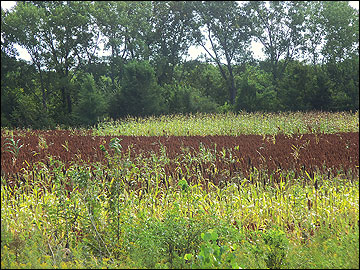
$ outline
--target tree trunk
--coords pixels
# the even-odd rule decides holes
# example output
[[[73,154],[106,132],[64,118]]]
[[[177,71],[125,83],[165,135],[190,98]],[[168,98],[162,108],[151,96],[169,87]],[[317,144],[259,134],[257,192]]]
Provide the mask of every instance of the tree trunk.
[[[70,114],[72,111],[72,103],[70,93],[67,93],[66,97],[67,99],[67,105],[68,113]]]
[[[230,61],[229,59],[227,67],[229,72],[229,92],[230,102],[231,104],[235,104],[236,94],[237,94],[237,90],[235,86],[235,84],[233,72],[232,67]]]
[[[69,72],[68,67],[66,67],[65,74],[65,80],[66,84],[65,85],[66,89],[65,93],[66,91],[66,98],[67,108],[67,112],[70,114],[72,111],[72,104],[70,92],[69,83]]]
[[[61,93],[62,99],[63,109],[65,113],[66,103],[66,99],[65,88],[63,85],[61,88]]]
[[[42,73],[40,66],[38,66],[39,74],[40,78],[40,82],[42,95],[42,103],[44,111],[46,112],[47,110],[46,97],[44,85]]]
[[[236,97],[236,93],[237,91],[235,85],[233,76],[230,76],[230,83],[229,90],[230,98],[230,102],[231,104],[235,104]]]

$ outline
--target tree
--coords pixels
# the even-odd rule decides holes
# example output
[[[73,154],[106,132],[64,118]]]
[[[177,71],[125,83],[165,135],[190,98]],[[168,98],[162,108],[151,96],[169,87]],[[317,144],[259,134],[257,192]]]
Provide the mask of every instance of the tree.
[[[116,94],[115,97],[110,104],[110,116],[113,118],[123,117],[128,115],[137,116],[145,116],[159,113],[162,111],[163,101],[159,87],[155,79],[155,73],[148,61],[141,61],[133,60],[126,64],[125,66],[123,83],[121,89],[121,91]]]
[[[154,66],[158,82],[161,86],[172,82],[174,78],[174,70],[176,66],[182,62],[183,56],[187,54],[189,47],[193,44],[194,40],[192,32],[194,22],[193,17],[194,8],[192,2],[184,1],[154,1],[152,7],[152,12],[151,21],[152,33],[150,37],[150,46],[152,54],[150,61]]]
[[[272,83],[272,78],[271,73],[265,71],[256,65],[251,65],[247,64],[245,70],[243,73],[235,78],[239,89],[236,99],[235,106],[236,111],[242,110],[249,111],[278,111],[282,109]]]
[[[324,26],[321,19],[322,8],[323,6],[323,1],[308,1],[306,6],[305,13],[305,19],[304,24],[305,28],[304,37],[304,42],[302,50],[303,52],[303,58],[309,62],[315,67],[319,62],[321,56],[322,58],[321,52],[321,48],[322,48],[325,35]]]
[[[80,89],[79,93],[78,102],[75,104],[74,109],[75,116],[77,117],[80,124],[87,125],[94,125],[98,119],[104,117],[107,107],[103,94],[97,88],[93,76],[89,74],[79,74],[75,79],[75,85]]]
[[[39,30],[41,27],[41,19],[44,15],[41,9],[39,9],[30,4],[17,3],[14,13],[4,13],[2,17],[2,33],[5,39],[13,44],[17,43],[25,48],[29,54],[32,60],[32,62],[36,67],[38,71],[41,87],[42,97],[43,113],[47,113],[47,102],[48,94],[44,86],[43,70],[44,64],[44,58],[45,54],[43,41],[39,35]]]
[[[312,67],[298,61],[293,61],[288,63],[281,81],[279,81],[279,86],[278,95],[280,100],[283,105],[285,110],[297,111],[300,110],[308,110],[312,109],[310,101],[314,95],[314,91],[316,87],[316,79],[315,74]]]
[[[271,72],[273,76],[273,83],[277,90],[277,84],[287,65],[291,61],[298,55],[303,47],[304,39],[304,30],[305,11],[306,3],[303,1],[270,1],[268,5],[263,1],[250,1],[248,5],[252,23],[252,33],[255,39],[259,40],[264,47],[264,52],[268,59],[269,60]]]
[[[97,45],[97,39],[96,30],[93,26],[89,10],[90,2],[74,1],[57,2],[39,1],[25,1],[23,2],[18,2],[12,12],[8,14],[5,19],[10,35],[13,35],[13,41],[26,48],[31,56],[34,63],[38,67],[39,75],[42,76],[42,69],[48,71],[55,70],[58,77],[58,85],[60,90],[63,112],[70,114],[72,110],[72,94],[69,85],[71,79],[85,62],[94,55]],[[46,97],[45,89],[42,85],[43,93]]]
[[[11,39],[13,38],[9,35],[9,31],[5,28],[7,28],[5,19],[6,17],[9,13],[6,11],[1,7],[1,52],[9,56],[10,57],[15,57],[19,55],[17,51],[14,47],[14,44]]]
[[[326,71],[331,82],[332,87],[330,88],[332,99],[332,103],[330,109],[335,110],[359,110],[359,57],[352,57],[351,59],[347,59],[338,64],[328,63],[325,67]]]
[[[228,93],[226,81],[225,82],[217,66],[211,63],[202,62],[198,60],[190,60],[192,61],[187,61],[176,67],[175,72],[176,76],[175,77],[177,83],[189,86],[198,89],[203,96],[208,97],[220,105],[226,104],[224,103],[228,101],[227,93]]]
[[[313,66],[312,67],[308,67],[312,70],[310,71],[313,75],[315,80],[313,87],[312,85],[312,95],[308,98],[311,105],[311,109],[314,110],[328,110],[330,109],[331,99],[331,91],[333,84],[330,79],[325,67],[321,67]]]
[[[340,1],[333,1],[331,2],[323,2],[323,8],[321,14],[321,18],[324,28],[325,33],[324,40],[324,45],[321,51],[324,57],[324,64],[326,64],[326,69],[333,86],[331,90],[333,102],[331,108],[337,110],[359,109],[359,12],[351,7],[348,2]]]
[[[136,59],[141,60],[148,60],[150,55],[149,46],[149,34],[151,31],[151,26],[149,21],[151,16],[151,7],[152,3],[143,1],[139,2],[113,1],[97,1],[94,5],[92,11],[97,26],[103,35],[104,49],[106,50],[110,49],[111,53],[109,58],[110,70],[110,76],[114,89],[116,88],[116,84],[121,78],[123,74],[124,65],[127,61]]]
[[[321,51],[324,58],[325,63],[336,63],[341,62],[346,59],[349,59],[355,56],[359,57],[359,12],[350,6],[347,1],[322,1],[321,18],[321,22],[325,31],[324,40],[325,43]]]
[[[234,104],[237,91],[234,78],[234,65],[243,63],[250,58],[250,23],[244,9],[238,6],[237,2],[229,1],[204,1],[196,3],[196,12],[198,16],[198,25],[195,31],[197,39],[197,44],[201,46],[206,52],[208,56],[218,67],[223,78],[227,84],[230,104]],[[206,39],[210,42],[211,49],[206,48]]]
[[[359,34],[358,12],[350,6],[348,2],[342,1],[310,1],[307,3],[305,27],[306,28],[304,49],[306,60],[312,64],[312,72],[315,76],[317,81],[314,86],[313,96],[312,94],[310,101],[314,108],[338,110],[358,108],[359,92],[358,54]]]

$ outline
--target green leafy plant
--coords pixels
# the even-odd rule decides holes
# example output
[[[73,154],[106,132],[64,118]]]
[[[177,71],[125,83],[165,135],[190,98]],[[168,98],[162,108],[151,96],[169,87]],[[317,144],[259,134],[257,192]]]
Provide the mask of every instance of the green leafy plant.
[[[119,155],[121,154],[122,146],[120,143],[121,141],[121,139],[117,138],[113,138],[111,139],[109,144],[110,148],[114,149],[115,153]]]
[[[286,259],[288,248],[288,240],[284,232],[278,229],[272,229],[261,234],[265,244],[255,251],[262,254],[267,267],[271,269],[279,269],[287,267],[286,263]]]
[[[197,261],[192,265],[196,268],[225,268],[240,269],[236,261],[235,262],[236,257],[234,253],[233,254],[233,249],[236,249],[236,245],[233,245],[231,250],[227,245],[222,245],[224,246],[218,244],[218,235],[216,231],[211,229],[204,233],[201,233],[201,237],[204,242],[200,247],[200,252],[195,257]],[[185,254],[184,259],[188,261],[192,261],[194,259],[193,255],[188,253],[189,254]]]
[[[40,135],[38,136],[39,140],[38,147],[41,149],[47,149],[48,147],[46,140],[43,136]]]
[[[19,138],[16,142],[14,139],[15,138],[7,138],[5,139],[6,143],[3,145],[7,146],[5,147],[5,151],[12,153],[14,155],[15,159],[18,157],[20,150],[23,146],[22,144],[19,144],[20,139]]]

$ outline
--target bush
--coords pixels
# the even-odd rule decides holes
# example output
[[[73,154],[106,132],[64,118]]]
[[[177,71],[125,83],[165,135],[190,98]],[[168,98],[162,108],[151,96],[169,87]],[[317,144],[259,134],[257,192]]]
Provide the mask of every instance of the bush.
[[[238,91],[235,102],[234,107],[236,111],[241,111],[243,110],[251,112],[256,111],[277,111],[281,110],[279,101],[272,82],[271,78],[271,74],[261,70],[257,67],[247,66],[245,72],[240,76],[236,76],[236,83],[238,87]]]
[[[163,88],[163,95],[166,102],[167,108],[167,112],[172,113],[193,113],[200,112],[209,113],[217,111],[218,105],[217,103],[213,101],[210,97],[202,95],[198,89],[188,85],[172,84],[173,85],[166,84]]]
[[[113,118],[123,117],[128,115],[137,116],[142,116],[155,115],[161,113],[163,110],[163,100],[160,92],[161,88],[156,83],[154,70],[147,61],[132,61],[125,65],[124,78],[122,82],[122,86],[121,91],[116,93],[113,100],[110,104],[110,116]]]
[[[180,266],[183,268],[186,266],[186,262],[184,258],[185,254],[196,252],[201,241],[200,232],[207,229],[209,226],[206,221],[198,221],[181,217],[178,214],[169,212],[163,220],[159,220],[151,218],[143,221],[142,226],[138,226],[133,229],[130,235],[131,249],[131,256],[143,266],[149,268],[153,268],[161,264],[165,264],[169,267],[176,268]]]
[[[84,125],[94,125],[97,121],[97,119],[103,117],[106,111],[106,103],[103,94],[97,90],[93,76],[89,74],[85,74],[77,78],[77,84],[79,88],[79,99],[78,103],[74,106],[74,115],[78,123]]]

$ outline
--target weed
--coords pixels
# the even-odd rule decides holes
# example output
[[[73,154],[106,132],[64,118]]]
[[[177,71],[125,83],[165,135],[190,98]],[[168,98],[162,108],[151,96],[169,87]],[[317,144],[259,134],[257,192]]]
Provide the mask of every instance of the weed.
[[[200,247],[200,252],[196,256],[196,260],[191,253],[185,254],[184,259],[188,261],[195,261],[191,263],[191,267],[200,268],[227,268],[240,269],[236,261],[235,260],[236,256],[232,251],[236,249],[236,245],[233,245],[231,249],[226,245],[219,245],[217,241],[218,239],[218,235],[216,231],[211,229],[204,233],[201,233],[201,237],[204,242]]]
[[[264,165],[266,154],[259,148],[257,153],[262,167],[252,167],[248,174],[244,169],[256,162],[255,158],[248,159],[244,153],[249,150],[237,145],[216,150],[216,146],[203,144],[174,153],[170,146],[156,142],[159,151],[135,152],[132,146],[124,147],[125,139],[113,138],[107,146],[105,138],[100,144],[106,158],[101,164],[79,161],[68,164],[52,155],[38,163],[31,163],[15,175],[2,175],[1,194],[1,268],[276,268],[359,268],[359,181],[355,177],[350,181],[344,168],[332,168],[324,165],[324,173],[308,166],[300,171],[277,169],[271,172]],[[305,132],[308,124],[316,131],[345,130],[344,123],[354,126],[348,114],[335,114],[342,122],[337,124],[332,115],[323,113],[319,116],[329,120],[323,125],[311,120],[315,115],[298,113],[286,114],[242,114],[236,115],[206,115],[165,117],[142,119],[128,119],[124,123],[117,122],[98,130],[105,133],[122,124],[122,132],[145,132],[154,135],[160,125],[167,135],[182,134],[216,134],[229,131],[231,135],[256,133],[271,134],[263,137],[263,143],[270,137],[270,145],[275,147],[271,137],[277,133],[278,125],[282,133],[289,135],[299,127],[299,133]],[[309,147],[301,142],[289,146],[293,154],[292,160],[301,160],[303,152]],[[13,137],[13,141],[7,140],[13,155],[19,158],[20,142]],[[68,155],[71,151],[71,140],[60,149]],[[328,174],[326,170],[339,170],[339,174]],[[282,153],[278,150],[278,156],[272,156],[273,164]],[[300,126],[300,119],[307,119],[307,123]],[[275,146],[280,140],[282,135],[276,138]],[[284,116],[292,118],[286,123]]]
[[[20,150],[23,146],[22,144],[19,144],[20,139],[19,138],[16,142],[14,139],[15,138],[7,138],[5,139],[6,143],[3,145],[7,146],[5,147],[5,151],[10,153],[13,155],[12,159],[14,165],[18,157]]]

